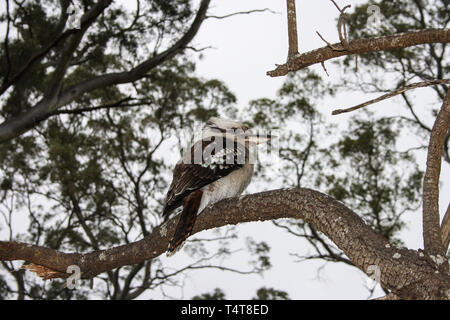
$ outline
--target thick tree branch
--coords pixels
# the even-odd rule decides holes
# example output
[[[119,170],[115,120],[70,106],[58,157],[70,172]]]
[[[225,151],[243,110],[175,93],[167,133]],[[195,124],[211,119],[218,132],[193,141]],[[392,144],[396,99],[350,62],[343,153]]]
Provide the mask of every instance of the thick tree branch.
[[[287,59],[288,63],[298,55],[298,35],[297,30],[296,11],[295,0],[287,0],[287,10],[288,32],[288,41],[289,45],[288,50],[288,55]]]
[[[442,239],[444,247],[444,250],[447,251],[449,247],[450,241],[450,203],[448,206],[441,225],[441,229]]]
[[[245,222],[270,220],[282,218],[292,218],[303,219],[332,240],[360,270],[366,271],[370,265],[381,269],[381,285],[402,298],[431,299],[441,299],[450,298],[450,276],[446,273],[437,272],[433,265],[429,264],[427,260],[420,257],[418,252],[390,245],[388,241],[373,230],[357,215],[341,203],[322,193],[308,189],[291,188],[264,192],[221,201],[207,208],[197,219],[193,234],[205,230],[230,224]],[[76,253],[64,253],[53,249],[14,242],[0,242],[0,260],[6,261],[15,260],[25,260],[64,273],[69,265],[78,265],[81,269],[83,278],[91,278],[102,272],[126,265],[137,264],[156,257],[165,252],[178,220],[178,216],[153,229],[152,233],[139,241],[109,249],[82,254]]]
[[[436,119],[431,132],[428,150],[426,169],[423,186],[423,225],[424,251],[431,255],[445,257],[445,251],[443,245],[440,225],[439,206],[439,180],[441,168],[441,162],[445,137],[450,125],[450,88],[445,98],[441,109]],[[442,264],[443,270],[448,272],[448,263]]]
[[[427,29],[418,31],[410,32],[388,36],[366,39],[355,40],[348,42],[348,49],[344,48],[343,43],[336,43],[330,46],[326,46],[303,54],[299,55],[287,64],[280,65],[274,70],[266,72],[271,77],[283,76],[292,71],[296,71],[305,68],[314,64],[319,63],[338,57],[347,55],[390,50],[431,43],[450,43],[450,29]]]
[[[444,144],[444,150],[443,157],[446,162],[450,164],[450,152],[449,148],[450,136],[450,128],[449,128],[445,137]]]
[[[43,99],[32,108],[14,118],[8,119],[0,125],[0,144],[20,135],[34,127],[38,123],[48,118],[54,111],[76,99],[86,93],[94,90],[104,88],[109,86],[137,81],[146,75],[150,70],[168,60],[184,49],[197,33],[206,15],[210,0],[202,0],[195,18],[187,32],[172,46],[166,50],[144,61],[131,70],[122,72],[111,73],[94,77],[69,87],[56,97],[52,97],[49,99]]]
[[[81,114],[99,110],[119,108],[135,107],[145,105],[149,105],[151,102],[147,100],[136,100],[139,102],[128,103],[124,103],[135,99],[131,97],[127,97],[113,103],[96,106],[92,107],[80,108],[81,109],[56,110],[50,113],[51,116],[55,115],[68,114]]]

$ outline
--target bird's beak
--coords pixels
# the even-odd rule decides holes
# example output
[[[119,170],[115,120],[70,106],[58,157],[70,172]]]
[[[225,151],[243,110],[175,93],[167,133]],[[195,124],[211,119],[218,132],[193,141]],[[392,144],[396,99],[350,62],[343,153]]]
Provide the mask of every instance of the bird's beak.
[[[258,144],[270,141],[272,139],[277,138],[276,136],[268,134],[246,134],[244,140],[245,138],[245,142],[253,143],[254,144]]]

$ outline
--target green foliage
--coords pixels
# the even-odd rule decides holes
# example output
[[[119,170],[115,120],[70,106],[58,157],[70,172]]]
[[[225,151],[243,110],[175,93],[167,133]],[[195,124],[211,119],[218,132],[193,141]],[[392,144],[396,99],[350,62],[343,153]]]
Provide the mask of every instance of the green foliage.
[[[343,138],[323,153],[327,156],[322,163],[317,164],[317,168],[321,169],[322,175],[317,178],[318,185],[327,190],[328,194],[345,203],[358,212],[362,214],[364,219],[377,231],[384,236],[394,242],[400,242],[396,235],[404,225],[400,218],[404,212],[413,211],[419,207],[422,177],[423,173],[419,169],[410,155],[398,152],[396,148],[397,139],[400,135],[400,128],[393,118],[382,118],[378,120],[373,120],[373,116],[369,115],[369,120],[365,120],[354,117],[350,119],[349,129],[343,133]]]
[[[269,254],[270,250],[270,246],[265,242],[257,242],[251,238],[247,238],[247,244],[250,254],[256,256],[256,258],[249,263],[253,265],[254,265],[255,270],[266,270],[270,268],[271,266]]]
[[[279,290],[272,288],[263,287],[258,289],[256,293],[256,297],[253,298],[253,300],[290,300],[289,295],[287,292]]]
[[[10,298],[11,293],[11,289],[9,288],[7,283],[1,275],[0,278],[0,300],[6,300]]]
[[[81,96],[69,105],[63,107],[62,113],[44,121],[35,129],[0,146],[0,209],[15,216],[21,214],[30,217],[27,233],[14,234],[15,239],[69,252],[86,252],[115,246],[137,240],[161,223],[160,213],[173,166],[179,155],[180,143],[191,136],[198,124],[213,116],[234,113],[236,98],[222,81],[214,79],[203,79],[196,76],[194,58],[185,53],[153,69],[142,79],[129,84],[96,90]],[[128,69],[163,50],[186,31],[193,14],[193,2],[188,0],[168,1],[140,1],[139,10],[133,11],[113,3],[86,33],[76,50],[67,73],[61,84],[64,89],[99,75]],[[136,297],[146,291],[135,288],[146,287],[149,293],[153,289],[177,282],[176,274],[155,259],[145,265],[121,268],[105,274],[93,290],[86,290],[86,283],[74,291],[61,289],[61,281],[42,283],[28,273],[24,276],[27,299],[84,299],[94,296],[113,299]],[[23,5],[11,4],[9,15],[11,32],[17,32],[18,37],[10,37],[8,58],[3,44],[0,49],[0,83],[8,76],[15,75],[31,56],[49,44],[64,27],[65,21],[61,20],[59,2],[49,1],[26,1]],[[37,60],[22,78],[1,97],[0,114],[4,119],[19,114],[42,99],[64,48],[63,40],[41,60]],[[12,288],[0,286],[0,295],[5,298],[12,295]],[[1,12],[0,23],[6,24],[6,12]],[[89,10],[93,2],[84,2],[83,11]],[[199,258],[198,266],[206,265],[206,259]],[[149,272],[148,279],[143,275]]]
[[[279,290],[273,288],[261,287],[256,292],[256,296],[251,299],[254,300],[290,300],[289,295],[287,292]],[[206,293],[192,297],[192,300],[226,300],[226,296],[224,292],[219,288],[215,288],[212,293]]]
[[[192,300],[225,300],[225,293],[219,288],[215,288],[213,292],[211,293],[206,293],[192,297]]]

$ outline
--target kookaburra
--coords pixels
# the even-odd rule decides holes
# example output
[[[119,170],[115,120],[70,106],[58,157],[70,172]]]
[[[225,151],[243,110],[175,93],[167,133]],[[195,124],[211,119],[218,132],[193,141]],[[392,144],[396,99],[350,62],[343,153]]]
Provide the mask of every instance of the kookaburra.
[[[168,246],[167,255],[172,255],[182,247],[185,241],[191,234],[197,215],[208,206],[220,200],[240,195],[249,184],[253,173],[253,164],[255,160],[255,148],[257,144],[270,140],[272,136],[252,134],[247,126],[239,122],[213,117],[208,120],[202,131],[202,137],[187,151],[176,165],[173,174],[173,180],[167,193],[163,215],[167,221],[171,212],[182,205],[183,207],[174,235]]]

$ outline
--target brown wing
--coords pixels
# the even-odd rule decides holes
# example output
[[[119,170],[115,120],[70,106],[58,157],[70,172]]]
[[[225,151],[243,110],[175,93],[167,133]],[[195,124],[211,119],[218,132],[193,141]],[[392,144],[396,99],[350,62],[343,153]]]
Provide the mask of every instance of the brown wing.
[[[221,178],[242,167],[248,157],[248,149],[242,144],[221,137],[216,139],[198,141],[191,149],[189,161],[186,161],[186,156],[182,161],[178,162],[174,170],[172,182],[167,194],[163,215],[167,219],[170,212],[182,205],[183,199],[193,192]]]
[[[197,190],[190,194],[184,199],[183,204],[183,210],[181,214],[173,237],[170,241],[167,251],[167,256],[170,256],[177,252],[183,245],[186,239],[191,235],[196,219],[198,210],[200,206],[201,202],[202,194],[203,194],[201,190]]]

